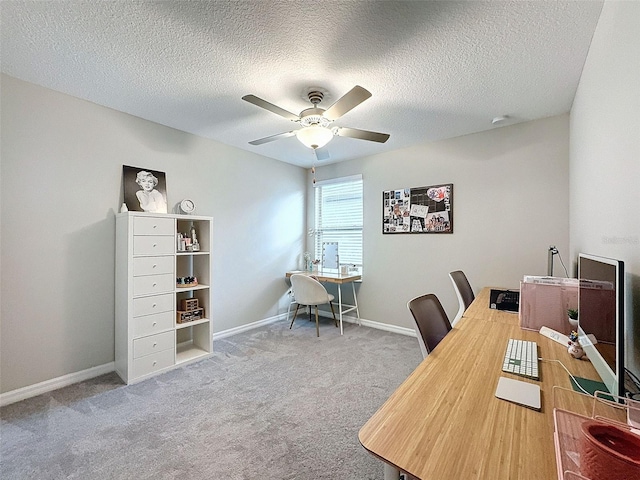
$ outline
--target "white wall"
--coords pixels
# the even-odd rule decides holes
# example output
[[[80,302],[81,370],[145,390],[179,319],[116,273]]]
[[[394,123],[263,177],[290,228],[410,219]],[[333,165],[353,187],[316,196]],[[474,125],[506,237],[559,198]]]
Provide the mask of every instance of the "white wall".
[[[2,76],[1,147],[1,261],[0,392],[6,392],[114,361],[114,215],[122,201],[122,164],[138,166],[166,172],[170,207],[187,196],[195,200],[198,214],[214,216],[213,295],[214,332],[219,332],[286,312],[284,271],[296,267],[304,242],[306,170],[171,129],[6,76]]]
[[[358,296],[361,316],[365,319],[410,328],[412,323],[405,303],[413,297],[425,293],[436,293],[452,320],[457,310],[457,301],[447,273],[459,269],[465,271],[475,292],[486,286],[517,287],[524,274],[545,275],[547,270],[547,250],[550,245],[556,245],[565,261],[569,260],[568,211],[569,187],[568,114],[542,120],[514,125],[443,141],[425,144],[380,155],[317,168],[316,178],[323,179],[362,173],[364,184],[364,275]],[[454,183],[454,233],[449,235],[415,234],[382,234],[382,192],[386,190],[433,185],[442,183]],[[556,274],[563,274],[562,267],[556,259]]]
[[[570,159],[571,185],[570,208],[570,232],[572,259],[580,251],[624,260],[628,285],[626,306],[627,320],[627,358],[635,367],[635,373],[640,375],[640,41],[638,35],[640,31],[640,2],[607,1],[604,5],[589,52],[571,112],[570,135]]]

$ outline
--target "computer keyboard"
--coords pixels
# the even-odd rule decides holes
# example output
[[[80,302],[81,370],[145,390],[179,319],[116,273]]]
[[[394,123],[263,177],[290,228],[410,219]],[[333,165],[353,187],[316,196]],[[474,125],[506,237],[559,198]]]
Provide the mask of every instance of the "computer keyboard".
[[[538,364],[537,343],[532,341],[518,340],[509,338],[503,364],[502,371],[519,375],[538,380],[539,378]]]

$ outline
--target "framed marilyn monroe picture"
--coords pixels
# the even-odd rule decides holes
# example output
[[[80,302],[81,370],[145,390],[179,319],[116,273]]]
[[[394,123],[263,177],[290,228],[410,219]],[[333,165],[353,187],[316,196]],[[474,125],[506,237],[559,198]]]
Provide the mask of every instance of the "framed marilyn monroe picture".
[[[166,178],[165,173],[153,170],[123,165],[124,202],[130,211],[140,211],[158,213],[167,213]]]

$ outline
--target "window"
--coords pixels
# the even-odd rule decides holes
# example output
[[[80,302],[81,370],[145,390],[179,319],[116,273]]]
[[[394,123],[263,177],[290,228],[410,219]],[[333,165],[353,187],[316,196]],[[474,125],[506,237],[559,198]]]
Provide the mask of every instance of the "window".
[[[324,242],[338,242],[339,264],[350,264],[362,268],[363,220],[363,183],[361,175],[352,176],[317,182],[315,186],[315,258],[322,259],[322,246]]]

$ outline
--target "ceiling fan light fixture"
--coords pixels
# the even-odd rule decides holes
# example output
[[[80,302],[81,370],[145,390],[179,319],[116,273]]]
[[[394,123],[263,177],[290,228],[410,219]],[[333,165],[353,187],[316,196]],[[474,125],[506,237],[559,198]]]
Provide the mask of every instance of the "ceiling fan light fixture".
[[[295,131],[296,134],[299,141],[307,147],[314,149],[321,148],[327,144],[333,137],[334,133],[328,128],[320,126],[309,126]]]
[[[301,116],[300,123],[303,127],[312,126],[316,126],[327,127],[331,122],[320,114],[311,114],[309,115]],[[314,110],[320,110],[318,109],[311,109]]]

